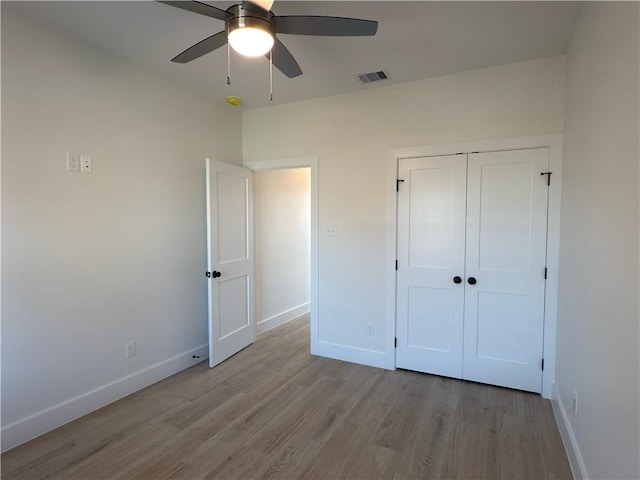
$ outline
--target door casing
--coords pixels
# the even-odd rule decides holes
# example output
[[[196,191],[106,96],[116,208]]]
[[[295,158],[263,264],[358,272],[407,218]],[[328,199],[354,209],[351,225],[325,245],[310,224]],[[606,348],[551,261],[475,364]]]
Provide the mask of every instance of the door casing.
[[[552,173],[549,191],[547,240],[547,277],[545,295],[545,322],[543,344],[544,367],[542,378],[542,397],[552,398],[552,385],[555,378],[558,293],[560,210],[562,173],[562,148],[563,136],[559,134],[548,135],[491,140],[484,140],[451,144],[421,146],[393,149],[388,151],[387,172],[387,203],[386,222],[387,226],[386,275],[386,304],[385,345],[385,366],[390,369],[395,369],[396,307],[396,276],[395,263],[397,256],[397,202],[396,181],[398,177],[398,161],[402,159],[453,154],[525,149],[545,147],[549,148],[549,169]]]

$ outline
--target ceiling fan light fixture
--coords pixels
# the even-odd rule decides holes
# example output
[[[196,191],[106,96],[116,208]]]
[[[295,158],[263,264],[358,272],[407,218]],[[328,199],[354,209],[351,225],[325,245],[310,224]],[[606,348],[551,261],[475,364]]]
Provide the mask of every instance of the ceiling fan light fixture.
[[[228,41],[232,48],[239,54],[250,57],[256,57],[263,56],[271,50],[274,44],[274,38],[271,33],[258,27],[252,27],[246,26],[231,30],[228,35]]]
[[[272,13],[268,12],[261,13],[244,9],[242,5],[236,5],[229,8],[227,11],[231,16],[226,22],[226,28],[229,45],[239,54],[250,57],[254,57],[263,56],[271,50],[274,44],[276,35],[276,31]]]

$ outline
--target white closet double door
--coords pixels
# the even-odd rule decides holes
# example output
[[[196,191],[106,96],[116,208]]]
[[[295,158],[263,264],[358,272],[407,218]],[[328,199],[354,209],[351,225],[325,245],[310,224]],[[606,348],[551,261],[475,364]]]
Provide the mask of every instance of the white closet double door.
[[[535,392],[541,392],[544,310],[548,189],[548,148],[405,159],[399,160],[398,227],[397,337],[396,363],[397,367]]]

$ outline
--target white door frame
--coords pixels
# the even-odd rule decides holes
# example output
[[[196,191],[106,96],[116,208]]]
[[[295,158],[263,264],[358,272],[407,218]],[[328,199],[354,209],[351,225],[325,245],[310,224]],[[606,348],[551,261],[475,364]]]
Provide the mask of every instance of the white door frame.
[[[385,340],[386,348],[386,364],[395,369],[396,303],[396,276],[395,263],[397,255],[397,202],[396,181],[398,174],[398,163],[399,159],[465,153],[525,149],[545,147],[549,148],[551,183],[549,191],[547,240],[547,262],[548,274],[545,295],[545,318],[543,348],[544,368],[542,379],[542,397],[552,398],[552,385],[555,379],[558,294],[560,211],[562,174],[562,152],[563,136],[559,134],[491,140],[480,140],[462,143],[409,147],[389,150],[387,166],[387,202],[386,295],[386,319],[385,331],[390,332]]]
[[[319,240],[318,236],[319,232],[318,179],[319,175],[318,168],[318,156],[298,157],[284,159],[279,159],[243,162],[243,166],[254,171],[280,169],[303,168],[310,168],[310,290],[310,316],[311,338],[311,354],[317,350],[319,326]]]

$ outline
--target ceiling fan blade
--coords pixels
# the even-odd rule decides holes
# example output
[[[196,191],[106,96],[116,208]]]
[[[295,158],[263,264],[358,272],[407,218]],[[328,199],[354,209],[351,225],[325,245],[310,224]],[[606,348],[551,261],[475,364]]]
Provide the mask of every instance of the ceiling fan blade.
[[[293,78],[302,75],[302,70],[293,56],[283,43],[278,39],[276,37],[274,45],[271,51],[273,65],[277,68],[289,78]],[[265,57],[270,58],[268,53]]]
[[[251,10],[261,12],[269,12],[275,0],[244,0],[242,3],[242,8],[246,10]]]
[[[179,8],[189,11],[225,21],[230,15],[228,12],[212,6],[196,1],[166,1],[156,0],[161,3]]]
[[[369,20],[339,17],[315,16],[278,16],[276,19],[276,33],[303,35],[328,36],[372,36],[377,32],[378,22]]]
[[[227,35],[226,31],[221,31],[201,41],[187,49],[172,59],[171,62],[182,63],[187,63],[213,51],[221,47],[227,43]]]

